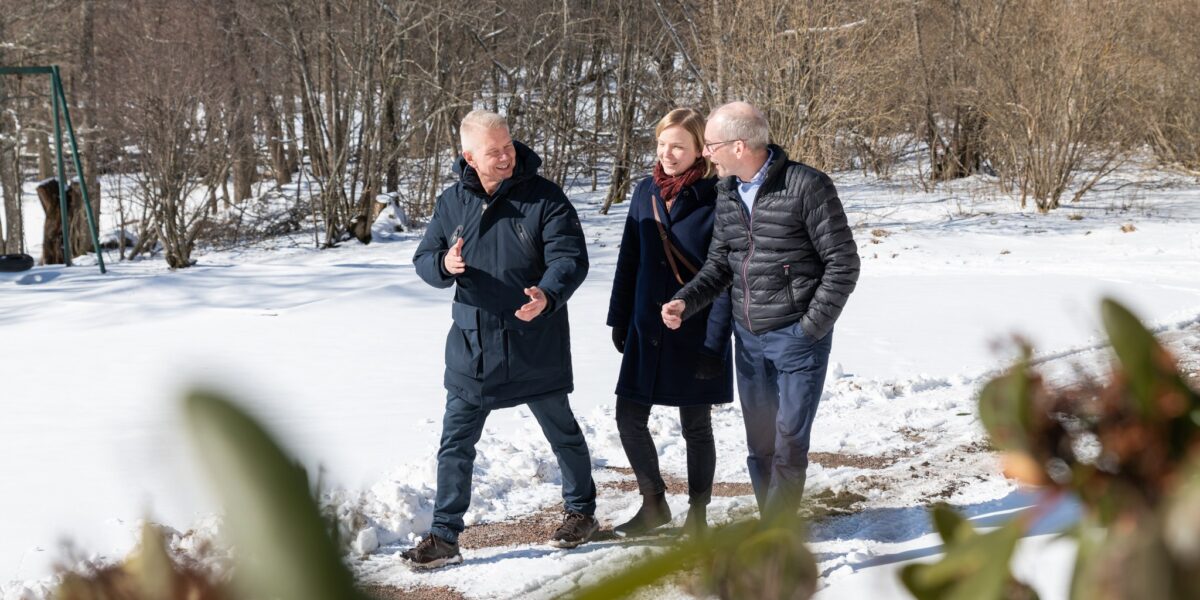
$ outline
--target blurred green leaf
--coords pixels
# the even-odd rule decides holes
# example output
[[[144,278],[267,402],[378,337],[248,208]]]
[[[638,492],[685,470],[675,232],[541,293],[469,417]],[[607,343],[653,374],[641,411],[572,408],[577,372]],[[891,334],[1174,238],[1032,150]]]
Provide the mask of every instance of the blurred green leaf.
[[[935,529],[946,543],[958,543],[966,540],[975,535],[975,530],[965,518],[946,504],[937,504],[931,508],[931,516]]]
[[[940,533],[946,527],[953,538],[947,539],[943,533],[945,553],[938,562],[926,564],[911,564],[901,570],[900,578],[905,587],[919,600],[1003,600],[1016,593],[1023,597],[1037,597],[1031,589],[1015,580],[1011,574],[1009,564],[1017,542],[1024,533],[1023,519],[1014,519],[1002,527],[985,534],[978,534],[962,517],[956,519],[945,513],[953,512],[949,507],[941,506],[934,509],[934,519]],[[969,533],[963,531],[963,527],[970,529]]]
[[[806,546],[804,529],[798,522],[793,526],[771,525],[735,538],[723,548],[713,549],[709,560],[703,565],[700,573],[702,589],[723,599],[755,598],[765,600],[805,600],[815,594],[818,574],[815,558]]]
[[[1029,438],[1033,420],[1033,392],[1037,381],[1032,375],[1029,365],[1030,350],[1025,348],[1021,359],[1010,371],[988,382],[980,393],[980,419],[987,431],[993,444],[999,449],[1029,453],[1032,445]]]
[[[646,557],[596,584],[564,596],[576,600],[606,600],[624,597],[673,574],[695,569],[698,586],[707,594],[714,594],[721,598],[753,598],[757,600],[806,600],[815,592],[818,573],[815,559],[805,545],[805,529],[801,520],[794,515],[781,514],[769,521],[752,520],[737,522],[714,528],[704,536],[690,537],[665,550]]]
[[[1128,379],[1130,387],[1138,403],[1137,408],[1143,417],[1162,415],[1161,407],[1158,402],[1158,395],[1164,392],[1175,391],[1189,392],[1166,351],[1158,342],[1153,335],[1131,311],[1114,300],[1107,298],[1102,301],[1101,313],[1110,341]]]
[[[290,459],[269,434],[253,419],[220,394],[199,389],[187,395],[185,407],[190,433],[225,507],[227,527],[237,551],[237,584],[248,597],[264,600],[321,600],[362,598],[355,588],[351,574],[343,564],[310,491],[304,470]]]

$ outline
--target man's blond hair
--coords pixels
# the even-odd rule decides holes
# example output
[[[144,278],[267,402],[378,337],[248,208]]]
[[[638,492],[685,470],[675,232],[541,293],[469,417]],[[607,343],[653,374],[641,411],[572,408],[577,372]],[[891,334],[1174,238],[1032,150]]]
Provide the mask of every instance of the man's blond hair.
[[[503,129],[508,131],[508,124],[504,117],[492,111],[480,109],[470,111],[462,120],[460,126],[460,140],[463,150],[472,150],[472,144],[477,134],[493,129]]]

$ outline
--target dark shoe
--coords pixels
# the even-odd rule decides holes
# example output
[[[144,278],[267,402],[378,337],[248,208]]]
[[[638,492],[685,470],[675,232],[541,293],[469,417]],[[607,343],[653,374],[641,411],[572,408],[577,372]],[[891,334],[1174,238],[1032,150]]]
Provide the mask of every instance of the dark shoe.
[[[693,504],[690,507],[682,529],[682,535],[692,537],[703,536],[707,531],[707,523],[706,506]]]
[[[643,535],[658,527],[667,523],[671,520],[670,509],[665,499],[665,494],[658,494],[651,496],[643,496],[642,506],[630,521],[617,526],[613,530],[615,534],[621,537],[630,537]]]
[[[415,569],[435,569],[448,565],[461,563],[463,559],[459,551],[458,544],[444,540],[430,532],[414,547],[402,553],[401,557],[409,563]]]
[[[566,549],[574,548],[590,540],[598,529],[598,522],[593,516],[575,512],[567,512],[563,522],[560,526],[552,535],[549,545]]]

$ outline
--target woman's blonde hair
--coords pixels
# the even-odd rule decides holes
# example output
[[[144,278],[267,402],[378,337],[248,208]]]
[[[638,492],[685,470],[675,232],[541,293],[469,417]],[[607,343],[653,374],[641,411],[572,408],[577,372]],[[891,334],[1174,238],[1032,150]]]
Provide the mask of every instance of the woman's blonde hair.
[[[696,110],[689,108],[678,108],[671,111],[658,122],[655,129],[655,139],[665,130],[670,127],[679,126],[689,133],[694,142],[698,156],[697,160],[702,161],[705,167],[704,178],[713,175],[713,168],[711,162],[703,156],[704,142],[704,133],[706,122],[704,116]]]

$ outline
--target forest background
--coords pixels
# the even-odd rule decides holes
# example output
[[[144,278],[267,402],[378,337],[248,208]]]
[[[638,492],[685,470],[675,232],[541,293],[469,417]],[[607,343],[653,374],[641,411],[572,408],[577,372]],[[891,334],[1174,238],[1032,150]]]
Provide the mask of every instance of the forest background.
[[[675,105],[706,110],[733,99],[750,100],[769,116],[773,139],[796,158],[826,171],[854,169],[888,180],[900,162],[916,158],[921,187],[984,171],[1001,189],[1045,212],[1078,198],[1125,159],[1138,153],[1171,168],[1200,171],[1200,4],[1192,0],[846,0],[640,0],[482,1],[452,5],[431,0],[108,0],[0,1],[0,66],[61,64],[91,190],[101,174],[127,173],[137,184],[116,203],[118,230],[130,233],[120,258],[160,252],[172,267],[187,267],[197,245],[231,246],[259,236],[312,227],[315,246],[330,246],[353,235],[366,242],[383,193],[393,194],[414,218],[428,214],[458,154],[458,122],[471,108],[486,107],[507,115],[514,134],[543,156],[542,174],[560,183],[609,187],[603,210],[627,196],[631,180],[651,166],[653,124]],[[43,77],[0,77],[0,190],[4,203],[0,252],[25,250],[20,197],[23,182],[54,176],[49,98]],[[296,179],[306,179],[314,194],[284,193]],[[72,246],[79,254],[92,248],[82,235]],[[103,191],[91,195],[96,211]]]

